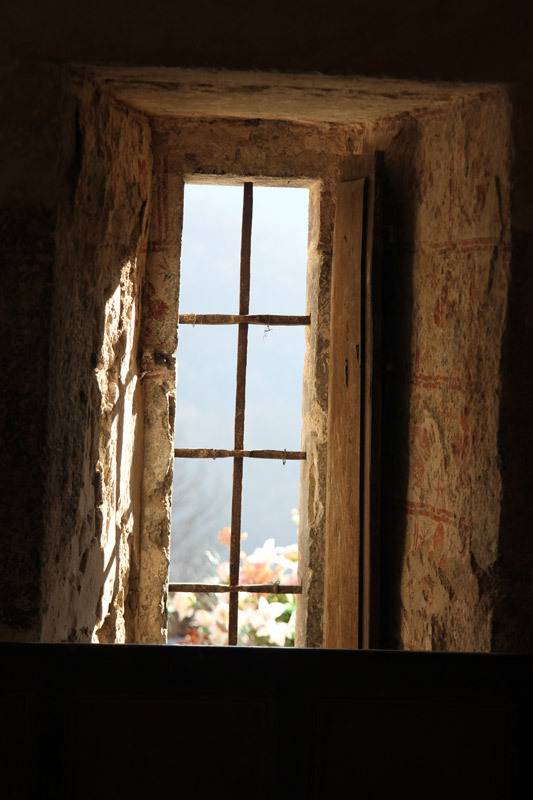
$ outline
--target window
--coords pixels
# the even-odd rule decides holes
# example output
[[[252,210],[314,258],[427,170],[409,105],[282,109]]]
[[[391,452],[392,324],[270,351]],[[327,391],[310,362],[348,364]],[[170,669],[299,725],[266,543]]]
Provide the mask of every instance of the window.
[[[228,644],[235,645],[238,641],[238,604],[239,594],[246,592],[269,594],[301,594],[301,585],[285,585],[281,582],[253,584],[248,581],[243,585],[239,581],[240,568],[243,480],[244,462],[248,459],[266,459],[283,461],[303,461],[306,453],[300,450],[245,449],[245,427],[248,342],[249,325],[259,325],[265,329],[265,336],[276,326],[307,326],[311,323],[309,315],[268,314],[250,314],[251,261],[253,205],[254,187],[252,182],[244,182],[243,189],[242,230],[240,254],[239,295],[238,314],[203,314],[179,313],[179,326],[197,325],[218,326],[238,326],[238,333],[234,422],[234,449],[211,448],[176,448],[174,454],[177,459],[212,459],[229,458],[233,460],[230,555],[229,562],[229,584],[170,582],[169,592],[191,592],[203,594],[229,593]],[[221,391],[231,382],[225,377]],[[178,384],[178,409],[180,393]]]
[[[155,352],[148,351],[146,370],[157,357],[157,341],[162,341],[168,354],[178,318],[179,271],[184,181],[235,185],[257,181],[264,185],[299,186],[310,188],[310,208],[307,295],[307,352],[304,375],[302,451],[306,454],[301,480],[300,503],[299,567],[302,590],[297,602],[296,645],[340,647],[367,646],[372,643],[371,607],[376,610],[376,551],[370,540],[378,527],[376,469],[378,446],[379,376],[374,355],[379,345],[378,282],[371,271],[377,255],[373,231],[379,221],[378,157],[350,157],[348,138],[344,152],[327,145],[328,130],[309,141],[310,127],[263,120],[179,120],[179,124],[163,125],[156,141],[154,173],[159,176],[153,202],[149,296],[150,336]],[[146,630],[165,625],[166,592],[158,602],[154,584],[168,575],[168,549],[165,543],[170,527],[169,505],[152,493],[145,504],[141,560],[151,565],[151,573],[141,568],[140,600]],[[151,398],[145,414],[145,430],[148,425],[153,457],[160,466],[160,497],[169,497],[169,462],[175,456],[167,435],[174,415],[170,382],[175,380],[171,360],[167,356],[160,388],[154,380],[157,370],[151,370]],[[349,328],[349,292],[354,293],[359,318],[355,328]],[[330,355],[330,320],[338,329],[338,356]],[[327,413],[334,394],[340,395],[335,414]],[[332,275],[343,274],[332,299]],[[359,190],[341,189],[359,180]],[[333,510],[342,501],[344,512],[336,515]],[[166,310],[161,322],[157,316],[162,303]],[[355,337],[349,340],[340,332],[345,328]]]

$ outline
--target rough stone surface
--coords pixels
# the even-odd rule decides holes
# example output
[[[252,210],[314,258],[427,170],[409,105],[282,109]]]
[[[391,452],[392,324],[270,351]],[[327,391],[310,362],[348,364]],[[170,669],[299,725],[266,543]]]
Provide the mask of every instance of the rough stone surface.
[[[150,67],[127,67],[103,66],[91,70],[102,86],[120,100],[132,105],[150,116],[171,118],[225,118],[297,121],[309,123],[328,123],[353,125],[355,121],[363,121],[422,111],[430,104],[435,109],[440,103],[446,105],[453,99],[476,95],[483,86],[400,80],[359,76],[310,75],[289,75],[259,72],[226,71],[222,79],[219,70],[208,70]]]
[[[383,611],[389,646],[411,649],[452,650],[490,650],[492,641],[492,613],[500,587],[496,567],[499,549],[501,482],[498,459],[498,433],[501,344],[505,318],[510,257],[509,163],[510,153],[509,107],[503,93],[458,105],[452,113],[416,119],[393,140],[386,153],[389,196],[396,208],[389,209],[389,218],[398,220],[385,262],[385,441],[383,559],[386,566]],[[410,185],[409,196],[401,188]],[[394,602],[399,592],[401,604]]]
[[[136,640],[142,642],[162,643],[166,641],[167,615],[166,607],[170,548],[171,499],[174,456],[174,429],[176,378],[175,355],[177,344],[177,327],[182,216],[183,212],[183,177],[169,172],[167,148],[161,146],[160,137],[156,137],[152,208],[146,275],[144,284],[141,344],[142,352],[142,377],[144,389],[144,430],[141,503],[142,507]]]
[[[138,349],[140,296],[143,277],[152,172],[149,128],[144,117],[118,105],[88,82],[79,82],[75,73],[65,87],[63,106],[64,127],[62,161],[64,188],[57,224],[51,340],[54,367],[50,375],[45,549],[44,555],[42,639],[49,641],[122,641],[133,638],[134,621],[128,602],[137,564],[139,512],[139,475],[133,470],[142,424],[142,405],[140,401]]]

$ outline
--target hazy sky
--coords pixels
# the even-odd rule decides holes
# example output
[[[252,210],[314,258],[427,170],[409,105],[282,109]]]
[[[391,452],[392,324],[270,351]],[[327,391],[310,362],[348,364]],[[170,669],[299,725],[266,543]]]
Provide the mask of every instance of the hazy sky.
[[[181,272],[180,313],[238,313],[241,222],[243,187],[186,185]],[[202,447],[233,448],[237,335],[237,326],[181,326],[179,331],[176,430],[176,447]],[[304,314],[308,216],[308,189],[254,187],[251,271],[250,313]],[[267,334],[261,326],[250,326],[246,396],[245,449],[300,449],[302,378],[305,338],[303,328],[273,327]],[[233,459],[206,460],[176,459],[173,498],[172,562],[179,560],[180,525],[190,528],[192,519],[197,521],[199,546],[203,552],[207,544],[219,550],[217,531],[230,523]],[[296,528],[291,518],[291,509],[298,506],[300,463],[244,459],[242,530],[249,534],[243,549],[250,551],[272,535],[280,545],[296,541]],[[180,484],[186,487],[186,497],[180,497]]]

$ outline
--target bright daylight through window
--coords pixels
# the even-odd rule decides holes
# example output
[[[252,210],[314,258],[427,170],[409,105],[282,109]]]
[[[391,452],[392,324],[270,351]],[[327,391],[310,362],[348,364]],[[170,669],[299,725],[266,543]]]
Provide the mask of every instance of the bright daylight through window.
[[[238,186],[191,184],[185,186],[178,348],[178,372],[169,605],[169,642],[287,646],[294,645],[295,595],[300,589],[297,573],[297,537],[300,467],[306,455],[301,450],[302,383],[306,325],[305,302],[309,190],[246,184]]]

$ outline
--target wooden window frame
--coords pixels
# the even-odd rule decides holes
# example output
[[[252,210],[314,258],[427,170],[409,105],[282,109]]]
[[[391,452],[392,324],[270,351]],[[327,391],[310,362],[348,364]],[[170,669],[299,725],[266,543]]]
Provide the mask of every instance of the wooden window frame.
[[[325,646],[332,648],[362,648],[377,647],[379,643],[379,573],[381,402],[380,369],[381,327],[381,224],[383,153],[377,152],[346,165],[338,188],[333,246],[331,303],[331,329],[328,404],[328,458],[326,522]]]

